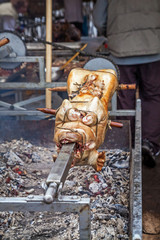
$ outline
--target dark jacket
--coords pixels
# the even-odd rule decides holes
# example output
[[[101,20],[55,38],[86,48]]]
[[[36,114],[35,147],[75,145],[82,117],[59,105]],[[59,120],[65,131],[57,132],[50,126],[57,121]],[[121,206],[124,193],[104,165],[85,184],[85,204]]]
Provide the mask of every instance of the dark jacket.
[[[160,53],[160,0],[115,0],[108,0],[107,23],[107,32],[108,46],[111,53],[115,56],[119,57],[134,56],[155,54]]]

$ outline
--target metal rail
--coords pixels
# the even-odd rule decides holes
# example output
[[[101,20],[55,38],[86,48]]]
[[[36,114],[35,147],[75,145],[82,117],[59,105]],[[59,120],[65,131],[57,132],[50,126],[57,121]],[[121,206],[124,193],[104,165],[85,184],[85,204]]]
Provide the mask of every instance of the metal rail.
[[[45,117],[45,114],[41,112],[33,110],[26,110],[26,108],[22,108],[22,106],[25,106],[29,104],[40,100],[45,99],[45,95],[40,96],[36,97],[24,101],[16,102],[15,104],[11,104],[0,101],[0,106],[3,106],[7,108],[7,110],[0,111],[0,116],[36,116],[40,116]],[[117,110],[117,94],[116,91],[112,98],[112,109],[113,110],[109,111],[109,116],[135,116],[135,110]],[[65,84],[66,86],[66,83]]]
[[[43,90],[47,88],[59,87],[67,85],[66,84],[66,82],[55,82],[49,83],[45,81],[45,71],[44,73],[45,66],[44,61],[44,57],[40,56],[21,56],[23,57],[7,58],[0,58],[0,62],[27,62],[35,62],[39,63],[39,76],[40,80],[38,83],[30,82],[0,82],[0,89],[5,90],[32,90]],[[28,115],[37,116],[43,115],[35,112],[37,111],[33,111],[27,110],[24,106],[23,110],[21,107],[21,109],[17,107],[18,105],[25,106],[30,103],[34,102],[39,101],[39,97],[35,98],[32,98],[28,100],[16,102],[17,103],[13,104],[6,103],[2,101],[0,102],[0,106],[6,108],[1,108],[0,112],[0,116],[30,116]]]
[[[40,56],[30,57],[32,56],[23,56],[25,57],[7,58],[0,58],[0,62],[5,62],[9,63],[16,62],[38,62],[39,64],[39,72],[40,82],[38,83],[28,82],[30,83],[22,82],[4,82],[0,82],[0,89],[6,89],[31,90],[38,90],[53,87],[65,86],[66,84],[66,82],[57,82],[47,83],[45,80],[45,74],[44,70],[45,68],[44,61],[44,57]]]
[[[141,134],[141,101],[139,98],[136,103],[135,127],[135,147],[132,151],[132,158],[131,165],[132,173],[130,176],[130,218],[131,216],[130,223],[130,228],[131,236],[130,236],[132,240],[142,240],[142,163],[141,142],[142,139]]]
[[[37,83],[33,84],[38,86],[41,85],[43,85],[45,83],[44,66],[44,57],[38,56],[34,57],[26,56],[22,56],[24,57],[7,58],[0,58],[0,62],[12,63],[17,62],[21,62],[19,63],[26,62],[38,62],[39,64],[39,72],[40,80],[40,84],[35,84]],[[11,83],[1,82],[0,85],[0,89],[26,89],[27,85],[29,88],[29,84],[31,83]],[[30,87],[29,89],[33,88],[32,87],[32,83]]]

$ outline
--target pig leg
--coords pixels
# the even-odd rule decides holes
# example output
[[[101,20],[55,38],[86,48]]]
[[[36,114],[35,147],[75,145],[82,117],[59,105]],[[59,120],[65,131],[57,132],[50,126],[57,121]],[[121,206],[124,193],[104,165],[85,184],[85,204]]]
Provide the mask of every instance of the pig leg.
[[[88,164],[92,166],[93,166],[93,168],[97,171],[101,171],[103,166],[104,166],[105,160],[105,151],[101,152],[99,152],[95,149],[91,151],[88,158]]]
[[[97,171],[101,171],[103,166],[104,166],[105,161],[106,159],[105,155],[105,151],[101,152],[99,152],[98,155],[97,164],[96,169]]]

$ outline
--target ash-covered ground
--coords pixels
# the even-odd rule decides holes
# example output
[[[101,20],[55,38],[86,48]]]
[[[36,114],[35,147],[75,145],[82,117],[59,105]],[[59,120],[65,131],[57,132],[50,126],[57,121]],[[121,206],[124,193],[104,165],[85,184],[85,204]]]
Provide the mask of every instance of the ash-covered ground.
[[[129,217],[129,165],[130,153],[117,149],[106,151],[106,161],[102,171],[97,172],[90,166],[78,166],[71,168],[63,188],[62,195],[77,195],[81,197],[86,197],[91,199],[91,240],[105,239],[109,240],[128,239]],[[0,146],[0,184],[1,182],[0,197],[22,197],[30,195],[44,195],[45,181],[53,164],[52,155],[56,153],[54,147],[53,149],[40,146],[36,146],[27,141],[22,139],[9,142],[3,142]],[[79,228],[78,215],[73,213],[62,213],[58,212],[54,214],[50,212],[0,212],[0,239],[5,240],[54,240],[75,240],[79,239]]]

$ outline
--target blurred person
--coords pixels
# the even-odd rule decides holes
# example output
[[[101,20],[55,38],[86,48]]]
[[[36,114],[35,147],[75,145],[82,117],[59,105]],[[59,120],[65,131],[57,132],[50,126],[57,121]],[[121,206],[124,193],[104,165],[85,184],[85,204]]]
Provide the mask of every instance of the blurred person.
[[[82,0],[64,0],[65,19],[68,23],[74,24],[80,31],[82,33],[83,17],[83,11]]]
[[[14,31],[16,27],[16,22],[18,19],[18,15],[19,13],[24,14],[27,12],[28,5],[28,1],[26,0],[10,0],[9,2],[5,2],[0,4],[0,30],[7,30]]]
[[[108,49],[110,53],[110,56],[118,66],[120,71],[120,84],[124,83],[131,84],[137,83],[139,89],[139,94],[142,105],[142,155],[143,163],[149,167],[154,167],[156,163],[155,160],[156,156],[160,151],[160,1],[158,0],[137,0],[133,1],[123,0],[97,0],[94,7],[93,15],[94,23],[98,30],[99,34],[107,37]],[[135,109],[135,94],[136,90],[127,90],[125,91],[119,91],[118,96],[118,109]],[[134,139],[135,130],[133,117],[128,117],[131,121],[131,127],[133,139]]]

